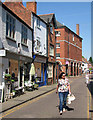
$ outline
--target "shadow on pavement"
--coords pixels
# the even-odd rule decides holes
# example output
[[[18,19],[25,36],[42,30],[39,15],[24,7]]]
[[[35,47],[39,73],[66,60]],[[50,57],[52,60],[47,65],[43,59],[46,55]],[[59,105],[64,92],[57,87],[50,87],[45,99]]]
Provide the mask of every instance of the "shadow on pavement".
[[[89,112],[93,112],[93,110],[89,110]]]
[[[67,111],[74,111],[74,108],[69,108],[71,107],[66,106]]]
[[[66,106],[67,111],[74,111],[74,108],[69,108],[71,107]],[[59,105],[55,106],[58,107],[59,110]]]

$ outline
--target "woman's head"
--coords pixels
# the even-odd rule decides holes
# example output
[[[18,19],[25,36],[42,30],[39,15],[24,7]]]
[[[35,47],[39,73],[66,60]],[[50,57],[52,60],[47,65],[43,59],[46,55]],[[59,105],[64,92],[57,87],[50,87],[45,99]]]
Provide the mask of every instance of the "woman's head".
[[[63,72],[59,75],[59,79],[63,78],[64,80],[65,76],[65,73]]]

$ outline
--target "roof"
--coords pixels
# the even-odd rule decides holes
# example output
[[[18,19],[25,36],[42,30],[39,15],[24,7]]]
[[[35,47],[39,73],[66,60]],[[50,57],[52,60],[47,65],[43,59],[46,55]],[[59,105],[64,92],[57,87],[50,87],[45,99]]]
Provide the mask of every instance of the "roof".
[[[39,15],[41,19],[42,19],[47,23],[51,23],[52,20],[54,20],[54,25],[56,28],[56,20],[55,15],[56,14],[53,13],[49,14]]]
[[[19,2],[4,2],[3,4],[6,6],[15,14],[27,24],[30,26],[31,26],[31,11],[26,8],[25,8],[23,4]]]
[[[10,13],[17,19],[25,25],[31,30],[33,30],[29,24],[26,23],[28,22],[26,22],[22,19],[20,18],[22,17],[20,17],[10,9],[9,10],[9,6],[8,8],[5,4],[2,3],[2,7]]]
[[[65,26],[56,20],[57,25],[57,29],[59,27]]]
[[[60,28],[66,28],[74,34],[81,39],[83,39],[81,37],[74,32],[68,27],[67,26],[60,23],[61,22],[56,21],[57,25],[57,29]]]

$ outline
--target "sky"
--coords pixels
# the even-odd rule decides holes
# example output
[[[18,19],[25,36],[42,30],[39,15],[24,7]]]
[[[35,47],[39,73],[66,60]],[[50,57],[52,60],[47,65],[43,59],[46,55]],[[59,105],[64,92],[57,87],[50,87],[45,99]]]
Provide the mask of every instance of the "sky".
[[[59,22],[63,23],[73,31],[76,32],[76,24],[79,24],[80,26],[80,37],[84,38],[83,39],[82,44],[82,56],[83,56],[88,59],[91,55],[91,2],[37,2],[37,13],[38,15],[43,14],[55,13],[56,18]]]

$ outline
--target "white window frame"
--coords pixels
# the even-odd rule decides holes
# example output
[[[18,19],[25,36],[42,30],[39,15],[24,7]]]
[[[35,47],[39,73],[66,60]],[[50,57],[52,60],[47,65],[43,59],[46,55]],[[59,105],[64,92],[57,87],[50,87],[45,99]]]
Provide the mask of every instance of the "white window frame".
[[[74,37],[74,33],[73,36],[73,43],[75,41]]]
[[[56,44],[56,48],[60,48],[60,43],[57,43]],[[59,44],[59,46],[57,46],[57,44]]]
[[[6,36],[12,39],[15,39],[15,20],[10,14],[6,13]]]
[[[56,58],[60,58],[60,54],[61,53],[56,53]],[[57,56],[58,54],[59,56]]]
[[[56,37],[59,37],[61,35],[60,31],[56,31]]]
[[[54,56],[54,46],[50,45],[50,49],[49,54],[50,56]]]
[[[26,27],[22,24],[21,29],[21,43],[27,45],[27,39],[28,35],[27,32],[28,32]]]

